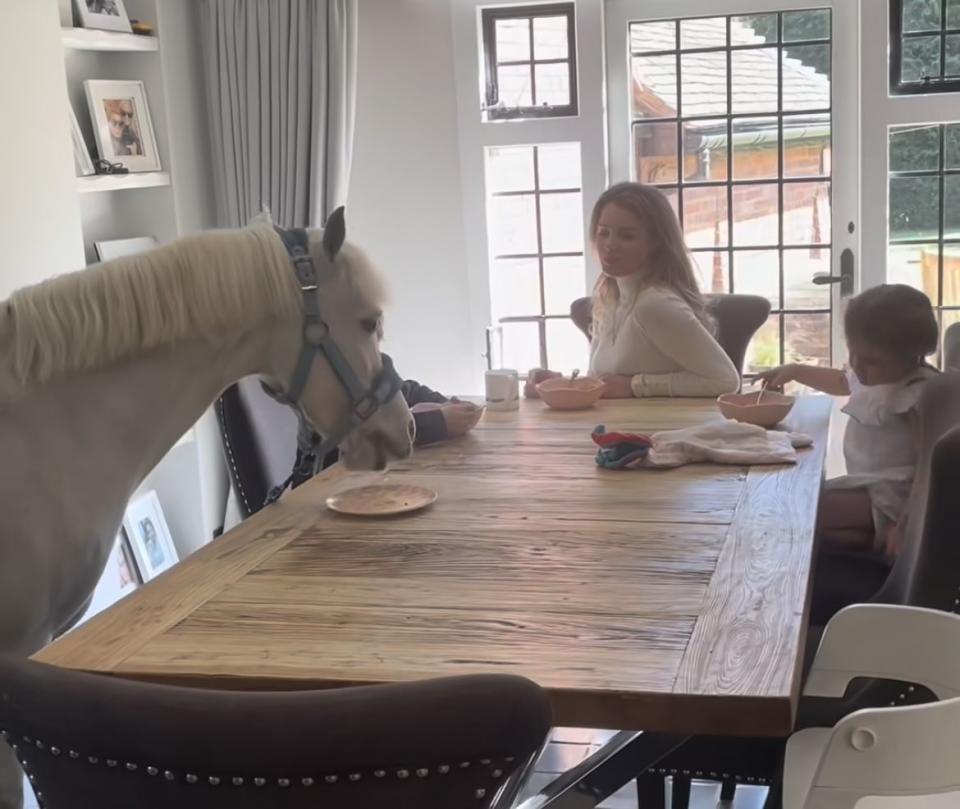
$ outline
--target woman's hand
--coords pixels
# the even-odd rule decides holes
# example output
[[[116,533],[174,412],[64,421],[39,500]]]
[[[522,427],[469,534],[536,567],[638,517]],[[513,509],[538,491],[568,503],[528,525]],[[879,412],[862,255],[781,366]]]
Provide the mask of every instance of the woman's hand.
[[[450,402],[440,406],[446,425],[448,438],[456,438],[464,435],[476,426],[483,412],[483,408],[469,402]]]
[[[605,389],[603,394],[603,398],[617,399],[630,398],[634,396],[631,383],[632,377],[626,375],[609,374],[600,376],[600,380],[605,384]]]
[[[787,364],[759,373],[756,378],[763,383],[765,388],[772,390],[782,390],[785,384],[796,380],[796,364]]]
[[[535,387],[540,383],[552,378],[556,378],[563,375],[559,373],[545,369],[536,368],[538,369],[531,369],[524,385],[524,397],[530,399],[535,399],[539,398],[539,394]]]

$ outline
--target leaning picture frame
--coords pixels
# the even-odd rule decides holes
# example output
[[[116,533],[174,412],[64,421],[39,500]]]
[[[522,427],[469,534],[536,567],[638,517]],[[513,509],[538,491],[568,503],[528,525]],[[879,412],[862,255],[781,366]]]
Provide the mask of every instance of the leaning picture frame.
[[[156,239],[151,236],[145,236],[122,239],[95,241],[94,246],[99,262],[108,261],[118,258],[139,254],[156,248],[158,244]]]
[[[75,171],[78,176],[87,176],[95,174],[95,168],[91,158],[89,150],[83,136],[74,108],[71,103],[70,107],[71,119],[71,133],[74,153]]]
[[[126,11],[123,0],[74,0],[74,5],[82,27],[87,28],[124,32],[131,33],[132,29],[129,17]]]
[[[145,583],[176,564],[179,558],[168,527],[156,492],[151,490],[132,500],[128,505],[123,518],[123,528],[129,540],[138,573],[141,581]]]
[[[85,80],[84,86],[100,158],[112,164],[119,163],[131,172],[159,171],[161,167],[157,141],[151,117],[144,82],[134,80]]]

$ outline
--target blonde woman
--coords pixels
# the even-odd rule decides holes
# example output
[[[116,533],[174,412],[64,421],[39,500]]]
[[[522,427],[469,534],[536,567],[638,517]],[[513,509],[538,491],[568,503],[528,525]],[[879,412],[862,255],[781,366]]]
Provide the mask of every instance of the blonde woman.
[[[597,201],[590,221],[590,235],[603,269],[593,294],[593,330],[590,359],[591,374],[600,377],[607,384],[606,398],[652,397],[711,397],[737,390],[740,383],[738,371],[714,337],[712,320],[706,312],[704,298],[700,294],[680,226],[667,198],[655,188],[628,182],[611,186]]]

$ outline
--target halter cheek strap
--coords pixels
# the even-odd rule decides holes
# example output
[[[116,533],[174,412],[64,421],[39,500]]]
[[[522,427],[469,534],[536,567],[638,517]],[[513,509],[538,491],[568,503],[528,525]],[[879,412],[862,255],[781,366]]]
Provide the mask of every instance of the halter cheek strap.
[[[272,489],[267,496],[265,506],[275,502],[295,478],[314,475],[325,456],[340,445],[346,437],[396,396],[403,384],[389,356],[382,354],[382,367],[369,388],[364,386],[332,336],[320,312],[318,291],[319,277],[309,249],[309,237],[304,229],[287,230],[274,228],[289,253],[302,296],[304,316],[302,331],[302,344],[291,380],[286,392],[275,391],[264,384],[264,389],[270,396],[294,409],[298,419],[298,439],[299,459],[287,480]],[[326,359],[347,396],[350,404],[349,411],[323,440],[309,424],[299,401],[306,387],[315,360],[318,353]]]

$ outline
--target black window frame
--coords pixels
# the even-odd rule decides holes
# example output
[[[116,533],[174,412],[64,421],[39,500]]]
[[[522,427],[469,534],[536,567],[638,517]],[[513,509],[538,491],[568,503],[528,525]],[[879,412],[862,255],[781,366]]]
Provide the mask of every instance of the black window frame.
[[[890,17],[889,30],[889,88],[892,95],[912,95],[960,92],[960,76],[946,77],[946,44],[948,36],[960,35],[960,27],[947,27],[947,0],[940,0],[940,29],[914,32],[904,32],[902,23],[904,0],[889,0]],[[928,77],[922,80],[906,82],[902,81],[903,40],[936,35],[940,37],[940,75],[936,77]]]
[[[503,6],[483,9],[481,13],[481,28],[485,75],[484,111],[488,121],[570,117],[579,116],[576,38],[575,3],[564,2],[543,5]],[[523,107],[499,108],[498,67],[496,40],[496,21],[513,19],[530,19],[530,60],[504,63],[530,66],[532,86],[532,97],[536,99],[536,73],[535,68],[536,64],[567,63],[570,93],[570,104],[557,106],[537,105]],[[566,59],[537,60],[535,56],[532,21],[537,18],[565,16],[567,20],[567,37],[568,53]]]

